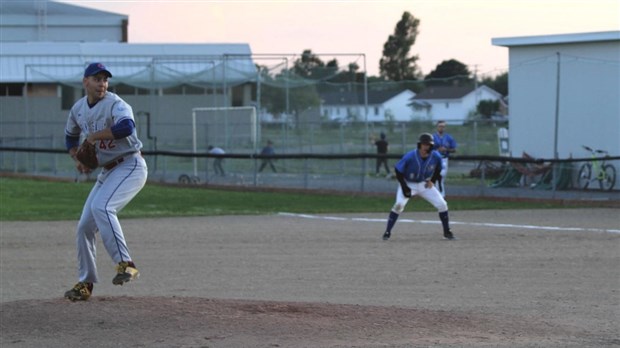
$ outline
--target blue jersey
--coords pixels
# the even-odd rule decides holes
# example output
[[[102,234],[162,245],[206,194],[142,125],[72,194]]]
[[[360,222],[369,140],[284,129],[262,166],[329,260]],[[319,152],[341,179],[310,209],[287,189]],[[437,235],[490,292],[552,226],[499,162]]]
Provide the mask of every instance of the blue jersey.
[[[448,149],[456,149],[457,145],[457,144],[453,137],[447,133],[442,134],[441,137],[438,133],[434,133],[433,136],[434,144],[434,148],[437,149],[441,147],[444,147]],[[449,152],[445,151],[444,152],[440,152],[441,156],[445,157],[449,157]]]
[[[266,146],[262,149],[261,154],[264,155],[275,155],[275,151],[274,151],[273,147],[269,146]]]
[[[395,166],[396,170],[404,175],[406,181],[411,182],[421,182],[430,180],[436,170],[442,170],[442,164],[441,155],[436,151],[431,151],[430,155],[426,159],[422,159],[417,149],[406,153]]]

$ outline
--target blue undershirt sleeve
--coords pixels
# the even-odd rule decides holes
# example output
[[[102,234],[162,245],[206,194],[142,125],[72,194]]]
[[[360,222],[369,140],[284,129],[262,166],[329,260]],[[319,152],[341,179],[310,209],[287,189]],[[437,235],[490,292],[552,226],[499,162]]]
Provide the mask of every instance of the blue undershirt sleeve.
[[[72,136],[66,135],[65,138],[65,142],[67,150],[70,150],[71,148],[78,147],[79,145],[79,136]]]
[[[130,119],[123,119],[118,123],[112,126],[111,129],[113,135],[115,139],[119,139],[124,138],[132,134],[135,128],[135,123]]]

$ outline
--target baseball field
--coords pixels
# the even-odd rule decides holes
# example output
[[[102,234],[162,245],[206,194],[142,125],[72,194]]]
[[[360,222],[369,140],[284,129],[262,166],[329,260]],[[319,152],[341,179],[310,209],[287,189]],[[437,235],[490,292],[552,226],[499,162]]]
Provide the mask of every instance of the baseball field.
[[[280,213],[257,215],[132,219],[122,220],[126,238],[142,277],[124,286],[112,286],[113,265],[99,242],[98,267],[102,281],[95,286],[93,297],[88,302],[70,302],[61,296],[76,281],[74,235],[75,221],[3,221],[0,245],[1,297],[1,347],[507,347],[620,347],[620,208],[508,210],[460,210],[451,212],[452,227],[458,241],[443,241],[436,212],[416,212],[416,202],[411,202],[387,242],[381,240],[387,213],[319,214]]]

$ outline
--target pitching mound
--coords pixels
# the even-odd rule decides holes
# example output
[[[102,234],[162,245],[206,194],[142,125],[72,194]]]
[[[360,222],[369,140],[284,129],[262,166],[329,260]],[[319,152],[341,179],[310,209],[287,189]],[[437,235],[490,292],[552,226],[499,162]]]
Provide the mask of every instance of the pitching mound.
[[[552,327],[548,323],[505,317],[493,317],[473,314],[389,307],[347,305],[320,303],[274,302],[236,300],[219,300],[185,297],[93,297],[89,302],[72,302],[62,299],[33,301],[27,300],[3,303],[1,313],[2,347],[124,346],[155,347],[358,347],[385,346],[504,346],[557,345],[570,336],[574,338],[582,334],[569,327]]]

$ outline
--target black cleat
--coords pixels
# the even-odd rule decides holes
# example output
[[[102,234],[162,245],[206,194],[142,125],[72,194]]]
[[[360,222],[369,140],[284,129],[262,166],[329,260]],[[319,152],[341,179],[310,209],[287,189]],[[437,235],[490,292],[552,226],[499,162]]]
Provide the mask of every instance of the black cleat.
[[[139,275],[138,271],[133,263],[125,262],[121,262],[116,266],[117,274],[112,281],[114,285],[122,285],[127,282],[137,279]]]
[[[73,288],[64,293],[64,297],[72,301],[85,301],[89,299],[92,293],[93,289],[93,283],[78,282]]]
[[[383,234],[383,235],[382,239],[384,240],[388,240],[390,238],[391,234],[391,232],[387,231]]]
[[[444,239],[449,240],[456,240],[455,236],[453,234],[450,230],[444,232]]]

